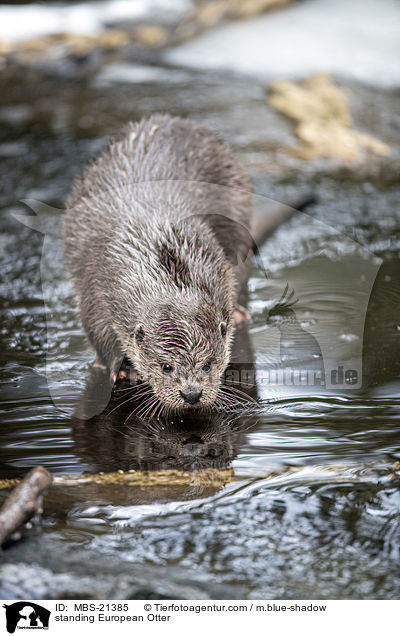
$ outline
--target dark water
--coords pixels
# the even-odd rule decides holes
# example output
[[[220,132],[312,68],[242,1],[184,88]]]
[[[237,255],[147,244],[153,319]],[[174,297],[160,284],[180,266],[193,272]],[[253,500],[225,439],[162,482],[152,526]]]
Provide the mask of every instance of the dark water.
[[[171,478],[152,486],[88,485],[79,487],[55,486],[46,499],[43,521],[5,551],[0,592],[3,598],[103,597],[238,598],[396,598],[400,597],[399,541],[400,305],[399,124],[394,93],[377,93],[371,88],[352,86],[352,108],[358,126],[380,137],[394,148],[391,159],[370,158],[359,165],[344,167],[320,160],[309,164],[290,157],[281,146],[294,144],[289,123],[266,107],[264,87],[242,77],[164,69],[152,81],[132,84],[113,83],[103,75],[87,80],[23,74],[3,70],[0,95],[1,219],[1,424],[2,438],[0,478],[18,477],[40,463],[57,476],[93,471],[179,469],[188,477],[185,484]],[[63,264],[59,236],[61,210],[73,178],[100,149],[106,137],[127,121],[160,110],[190,117],[222,132],[255,182],[258,208],[271,199],[287,201],[312,190],[318,202],[280,229],[261,251],[269,280],[254,268],[249,284],[252,322],[237,332],[232,371],[237,387],[262,401],[247,410],[182,421],[137,421],[119,394],[105,413],[83,423],[72,417],[77,405],[81,413],[108,399],[103,378],[89,374],[93,353],[87,350]],[[12,215],[32,213],[22,199],[41,201],[51,207],[41,209],[40,233],[25,226]],[[208,480],[195,471],[216,468],[218,477]],[[285,381],[275,372],[290,369],[295,374]],[[318,381],[324,370],[329,386]]]

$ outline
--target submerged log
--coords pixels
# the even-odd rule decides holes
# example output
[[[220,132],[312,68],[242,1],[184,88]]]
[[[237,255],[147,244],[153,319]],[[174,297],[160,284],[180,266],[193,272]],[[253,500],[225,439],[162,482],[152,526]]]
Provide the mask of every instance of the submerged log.
[[[13,534],[17,530],[34,515],[42,511],[42,495],[51,484],[53,479],[51,475],[45,468],[38,466],[31,470],[21,482],[14,489],[8,497],[0,510],[0,545],[3,545]]]

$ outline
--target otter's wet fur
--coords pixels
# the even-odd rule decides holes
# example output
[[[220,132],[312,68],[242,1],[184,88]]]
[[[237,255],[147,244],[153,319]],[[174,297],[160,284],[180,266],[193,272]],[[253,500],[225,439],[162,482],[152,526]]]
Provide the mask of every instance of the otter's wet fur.
[[[68,201],[64,224],[65,259],[72,276],[81,318],[89,339],[96,351],[98,363],[107,367],[114,378],[124,358],[129,361],[140,378],[149,388],[144,394],[152,414],[183,409],[223,404],[223,395],[219,390],[221,377],[228,363],[234,326],[234,311],[239,287],[235,267],[239,255],[245,258],[250,248],[249,242],[252,214],[252,196],[250,183],[237,164],[230,150],[215,133],[191,121],[165,115],[155,115],[126,127],[76,181]]]

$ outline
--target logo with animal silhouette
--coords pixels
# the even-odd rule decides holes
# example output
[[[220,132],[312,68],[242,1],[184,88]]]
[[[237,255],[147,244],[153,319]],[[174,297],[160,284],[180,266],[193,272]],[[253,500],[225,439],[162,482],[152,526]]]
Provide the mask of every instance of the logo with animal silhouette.
[[[6,628],[8,633],[13,634],[16,629],[48,629],[50,616],[51,612],[47,609],[35,603],[28,601],[20,601],[8,605],[4,604],[6,616]]]

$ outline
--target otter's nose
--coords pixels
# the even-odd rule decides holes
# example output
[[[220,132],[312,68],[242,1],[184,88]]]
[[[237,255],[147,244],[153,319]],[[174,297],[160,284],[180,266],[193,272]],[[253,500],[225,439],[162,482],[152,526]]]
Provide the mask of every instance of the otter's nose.
[[[200,399],[202,395],[202,390],[198,391],[198,390],[191,388],[190,388],[180,391],[180,394],[184,401],[192,405],[200,401]]]

